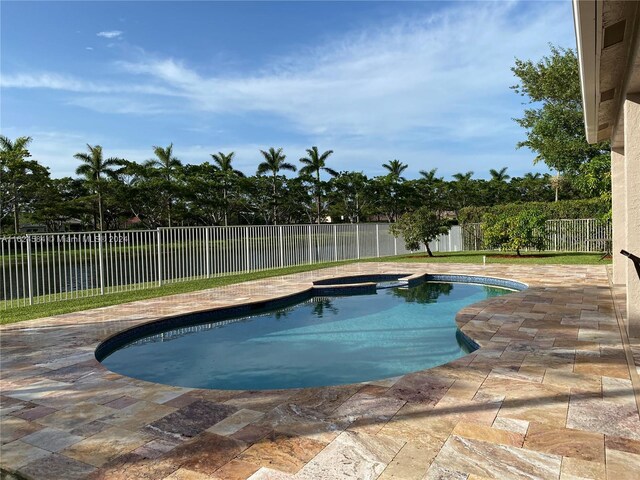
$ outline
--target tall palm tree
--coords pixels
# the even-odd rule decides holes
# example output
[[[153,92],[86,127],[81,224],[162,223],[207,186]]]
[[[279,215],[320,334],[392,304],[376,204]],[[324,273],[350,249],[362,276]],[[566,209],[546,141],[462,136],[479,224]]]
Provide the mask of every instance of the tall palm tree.
[[[491,169],[489,171],[491,177],[490,181],[493,199],[492,199],[494,204],[503,203],[508,200],[508,188],[507,181],[511,178],[506,172],[508,167],[504,167],[499,170]]]
[[[392,211],[391,215],[394,221],[396,221],[398,216],[398,198],[400,183],[406,180],[401,174],[408,168],[408,165],[403,163],[396,159],[382,165],[388,172],[387,177],[390,182],[391,191],[390,191],[392,203]]]
[[[428,171],[424,170],[420,170],[419,172],[423,179],[430,183],[432,183],[438,180],[441,180],[441,178],[436,177],[437,168],[434,168]]]
[[[556,175],[551,177],[549,181],[551,185],[555,192],[555,202],[558,202],[559,198],[559,190],[563,183],[564,179],[559,170]]]
[[[438,197],[442,184],[443,178],[436,176],[437,168],[434,168],[428,171],[422,170],[419,171],[421,178],[421,182],[424,186],[423,195],[426,201],[426,204],[434,208],[439,208],[441,205],[436,205]]]
[[[392,160],[387,163],[382,165],[389,173],[388,175],[395,181],[405,180],[401,175],[408,167],[408,165],[403,163],[396,159]]]
[[[503,167],[503,168],[499,170],[500,171],[494,169],[490,169],[489,172],[491,176],[491,180],[499,182],[507,182],[505,181],[511,178],[506,172],[508,167]]]
[[[265,160],[258,165],[257,172],[258,175],[263,175],[268,172],[271,172],[272,176],[273,198],[273,218],[274,224],[277,224],[277,176],[280,170],[296,171],[297,169],[292,163],[285,162],[286,156],[282,152],[283,148],[274,149],[272,146],[268,151],[260,150],[261,153]]]
[[[31,156],[27,148],[33,139],[27,136],[19,137],[14,141],[3,135],[0,135],[0,185],[6,185],[8,188],[9,200],[13,205],[14,226],[15,234],[19,234],[19,220],[20,200],[22,183],[20,179],[25,176],[29,166],[24,163],[24,159]],[[4,194],[0,190],[0,213],[4,198]],[[3,178],[4,175],[10,178]]]
[[[338,175],[338,172],[326,166],[326,160],[333,152],[333,150],[328,150],[321,154],[320,155],[317,146],[313,146],[309,149],[306,149],[308,156],[304,157],[299,160],[304,166],[300,169],[300,173],[304,175],[311,175],[314,179],[316,196],[317,216],[317,223],[320,224],[321,204],[321,189],[320,174],[322,170],[334,177]]]
[[[467,205],[468,196],[471,192],[471,179],[474,173],[473,171],[468,171],[465,173],[457,173],[452,175],[455,181],[455,185],[460,197],[461,202],[461,206],[464,207]]]
[[[222,179],[224,206],[224,223],[226,227],[228,224],[228,204],[227,199],[228,189],[233,182],[234,178],[237,177],[243,178],[244,174],[240,171],[233,168],[232,163],[235,156],[235,151],[225,155],[224,153],[219,152],[216,154],[211,154],[212,159],[215,161],[213,166],[216,171],[220,173]]]
[[[168,218],[168,226],[171,227],[172,225],[171,211],[173,202],[173,185],[178,171],[182,165],[181,161],[173,155],[173,142],[165,148],[158,146],[152,146],[156,158],[148,160],[145,164],[146,167],[158,168],[159,171],[165,183],[166,193],[166,202]]]
[[[98,210],[99,214],[99,228],[101,232],[104,226],[103,219],[103,194],[104,182],[106,178],[115,178],[117,174],[117,169],[113,167],[118,167],[123,164],[123,160],[115,157],[111,157],[105,160],[103,157],[103,151],[100,145],[91,146],[87,143],[88,153],[80,152],[75,154],[74,158],[83,162],[76,170],[76,174],[83,176],[87,182],[93,189],[97,197]]]

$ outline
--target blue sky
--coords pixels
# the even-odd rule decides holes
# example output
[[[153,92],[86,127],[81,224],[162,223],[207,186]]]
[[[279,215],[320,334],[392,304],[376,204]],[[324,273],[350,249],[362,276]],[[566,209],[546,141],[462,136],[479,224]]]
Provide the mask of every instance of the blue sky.
[[[417,177],[419,170],[435,168],[445,178],[456,172],[473,170],[477,177],[486,177],[489,169],[508,165],[511,176],[530,171],[546,171],[544,165],[532,165],[533,153],[514,146],[525,134],[511,119],[522,115],[522,99],[508,88],[516,82],[510,70],[515,58],[537,59],[548,52],[548,43],[575,48],[570,0],[554,2],[211,2],[1,2],[1,131],[6,137],[33,136],[32,156],[51,168],[52,176],[72,175],[77,165],[72,154],[84,150],[86,143],[103,145],[106,155],[142,161],[152,156],[151,146],[173,143],[176,154],[185,163],[207,162],[210,153],[236,151],[237,167],[251,175],[260,161],[258,149],[280,146],[294,163],[309,146],[335,150],[329,164],[337,170],[358,170],[372,176],[383,174],[381,164],[395,158],[408,164],[407,178]]]

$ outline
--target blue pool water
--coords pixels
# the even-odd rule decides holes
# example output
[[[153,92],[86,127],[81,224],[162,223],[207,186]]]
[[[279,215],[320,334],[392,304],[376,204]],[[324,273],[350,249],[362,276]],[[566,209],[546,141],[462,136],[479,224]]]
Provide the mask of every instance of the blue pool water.
[[[168,331],[139,339],[113,352],[101,362],[113,372],[149,381],[179,386],[201,388],[259,390],[334,385],[361,382],[395,376],[440,365],[465,355],[469,351],[455,325],[455,314],[465,306],[510,291],[505,289],[480,285],[426,282],[411,288],[391,288],[378,290],[376,294],[332,297],[314,297],[299,304],[228,321],[207,323]]]

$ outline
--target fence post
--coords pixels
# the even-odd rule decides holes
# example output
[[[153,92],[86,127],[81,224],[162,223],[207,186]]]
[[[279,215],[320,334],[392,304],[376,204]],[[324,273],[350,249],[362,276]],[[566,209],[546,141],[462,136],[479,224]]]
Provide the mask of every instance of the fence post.
[[[162,232],[161,227],[158,227],[156,231],[157,243],[157,282],[158,286],[161,286],[163,281],[162,274],[162,238],[161,240]]]
[[[100,295],[104,295],[104,269],[103,246],[103,236],[101,231],[98,235],[99,240],[98,243],[98,253],[99,271],[99,275]]]
[[[312,227],[309,223],[308,227],[309,247],[309,264],[313,264],[313,256],[312,237]]]
[[[380,255],[380,247],[379,228],[379,224],[376,224],[376,255],[379,259]]]
[[[206,269],[206,273],[207,279],[211,277],[210,254],[210,227],[206,226],[208,227],[205,227],[205,255]]]
[[[27,234],[26,236],[27,252],[27,279],[28,287],[29,305],[33,305],[33,285],[32,270],[31,247],[31,236]]]
[[[394,255],[397,255],[397,237],[394,236]]]
[[[359,233],[359,224],[356,224],[356,247],[357,259],[360,259],[360,252]]]
[[[284,266],[284,257],[283,236],[283,227],[279,225],[279,247],[280,263],[280,267],[283,268]]]
[[[245,261],[246,267],[246,272],[250,272],[250,258],[249,237],[249,228],[247,225],[245,228],[245,245],[246,263]]]

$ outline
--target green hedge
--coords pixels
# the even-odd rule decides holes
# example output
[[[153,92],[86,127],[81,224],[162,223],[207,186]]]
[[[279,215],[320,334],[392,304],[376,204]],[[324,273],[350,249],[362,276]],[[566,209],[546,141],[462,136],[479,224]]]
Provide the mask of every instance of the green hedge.
[[[468,223],[481,223],[484,214],[489,213],[496,215],[516,215],[524,209],[535,209],[539,211],[549,219],[571,219],[594,218],[605,218],[610,212],[611,205],[609,199],[597,198],[581,200],[566,200],[555,202],[522,202],[505,204],[488,207],[466,207],[460,210],[458,217],[459,223],[463,224]]]

